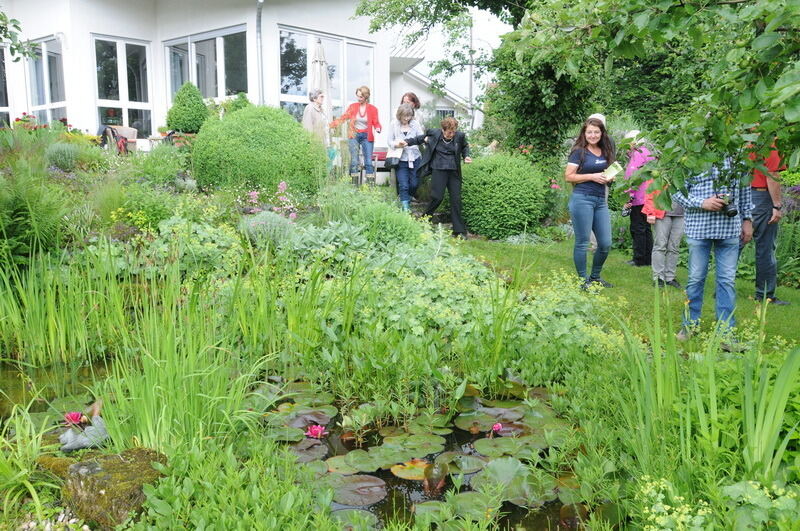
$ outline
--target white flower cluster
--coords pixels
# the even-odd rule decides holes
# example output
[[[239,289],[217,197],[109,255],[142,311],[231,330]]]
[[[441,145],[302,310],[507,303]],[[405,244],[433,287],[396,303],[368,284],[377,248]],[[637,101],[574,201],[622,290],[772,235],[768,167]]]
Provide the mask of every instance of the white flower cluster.
[[[642,524],[645,531],[677,530],[686,531],[703,531],[707,524],[707,516],[711,514],[708,503],[702,500],[695,506],[687,503],[684,497],[675,494],[673,485],[665,479],[655,479],[643,475],[640,489],[636,496],[637,505],[641,508]]]

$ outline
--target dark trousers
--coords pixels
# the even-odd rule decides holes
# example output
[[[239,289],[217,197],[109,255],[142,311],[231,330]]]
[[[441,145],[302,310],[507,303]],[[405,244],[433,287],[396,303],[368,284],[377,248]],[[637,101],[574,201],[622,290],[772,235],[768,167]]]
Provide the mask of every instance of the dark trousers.
[[[642,214],[643,205],[636,205],[631,208],[630,221],[630,232],[632,237],[633,249],[633,260],[635,264],[640,266],[651,265],[651,260],[653,241],[651,227],[646,220],[646,215]]]
[[[777,281],[777,261],[775,252],[777,244],[778,223],[769,224],[772,214],[773,203],[768,191],[752,190],[752,202],[754,206],[752,211],[753,239],[755,246],[755,269],[756,273],[755,286],[755,295],[756,299],[770,298],[774,297]],[[740,251],[744,244],[740,242]]]
[[[433,169],[431,180],[431,200],[424,214],[431,217],[441,203],[444,197],[444,190],[447,188],[449,195],[451,218],[454,234],[466,234],[467,230],[462,217],[461,191],[462,183],[461,178],[456,170],[441,170]]]

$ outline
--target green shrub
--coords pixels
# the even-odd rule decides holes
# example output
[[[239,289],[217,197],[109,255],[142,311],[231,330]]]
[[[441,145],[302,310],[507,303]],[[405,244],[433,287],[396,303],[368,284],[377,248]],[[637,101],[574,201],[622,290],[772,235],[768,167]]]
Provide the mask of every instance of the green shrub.
[[[258,189],[275,190],[280,181],[286,181],[291,189],[307,195],[314,195],[318,190],[328,162],[322,144],[284,111],[276,108],[252,106],[239,110],[223,120],[208,120],[203,126],[195,142],[192,156],[197,180],[200,186],[247,187]]]
[[[285,243],[292,237],[293,231],[293,223],[288,219],[276,213],[268,211],[263,211],[252,216],[247,216],[243,217],[239,225],[239,229],[254,245],[267,245],[278,246]]]
[[[37,252],[46,252],[58,246],[65,210],[62,193],[24,165],[17,165],[12,176],[0,174],[0,263],[7,262],[18,264],[27,264],[30,256]]]
[[[471,164],[463,167],[464,172],[462,194],[464,219],[470,230],[493,239],[500,239],[532,229],[547,216],[549,181],[542,171],[533,166],[522,157],[505,154],[496,154],[478,159]]]
[[[202,95],[197,87],[188,81],[178,91],[175,96],[173,104],[169,110],[167,116],[167,126],[171,129],[184,133],[197,133],[209,115],[208,110],[203,101]]]
[[[225,110],[226,115],[253,105],[248,99],[246,93],[239,92],[236,97],[223,103],[223,107]]]
[[[110,212],[110,222],[115,223],[122,223],[134,226],[139,229],[153,231],[158,227],[159,223],[173,216],[177,207],[177,197],[167,191],[153,188],[145,184],[136,183],[124,187],[121,191],[122,197],[122,205]],[[119,201],[120,197],[114,193],[112,187],[107,198],[110,202]]]
[[[177,174],[185,168],[187,155],[184,151],[173,145],[161,143],[148,153],[137,153],[131,158],[131,162],[135,177],[143,177],[149,181],[158,184],[174,184]]]
[[[45,151],[45,156],[49,165],[54,166],[66,172],[72,171],[76,168],[78,159],[80,153],[80,149],[78,145],[57,142],[48,146]]]
[[[94,145],[88,145],[78,144],[79,148],[79,152],[77,158],[77,166],[81,169],[89,171],[102,171],[106,170],[110,167],[109,152]]]

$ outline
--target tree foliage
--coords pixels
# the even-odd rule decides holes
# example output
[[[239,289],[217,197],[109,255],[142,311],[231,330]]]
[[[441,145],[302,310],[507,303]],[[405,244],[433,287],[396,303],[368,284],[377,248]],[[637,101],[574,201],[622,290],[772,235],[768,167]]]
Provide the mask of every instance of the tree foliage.
[[[5,12],[0,11],[0,44],[7,46],[10,55],[15,62],[24,57],[34,57],[34,49],[31,43],[20,39],[21,26],[19,21],[15,19],[10,19]]]
[[[739,160],[747,162],[742,152],[750,148],[767,155],[774,141],[793,167],[800,162],[800,4],[793,0],[596,0],[577,3],[567,0],[540,0],[524,16],[515,45],[517,56],[532,55],[531,66],[540,62],[555,65],[557,75],[576,75],[588,66],[601,62],[610,70],[616,58],[640,59],[676,43],[709,54],[707,77],[681,120],[661,126],[656,138],[662,149],[658,164],[648,165],[648,172],[662,184],[666,179],[682,189],[686,179],[707,169],[728,155],[738,155]],[[749,172],[741,171],[744,179]]]

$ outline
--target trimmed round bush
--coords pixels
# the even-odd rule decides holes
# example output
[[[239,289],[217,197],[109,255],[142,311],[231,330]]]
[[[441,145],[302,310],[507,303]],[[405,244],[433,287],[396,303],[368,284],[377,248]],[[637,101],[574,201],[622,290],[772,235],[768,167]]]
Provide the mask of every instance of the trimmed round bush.
[[[273,191],[281,181],[286,181],[292,191],[312,196],[318,191],[326,169],[327,160],[323,145],[284,110],[271,107],[250,106],[239,110],[222,119],[210,119],[203,125],[195,141],[192,155],[197,183],[203,187],[245,187]]]
[[[476,159],[472,164],[462,166],[463,176],[462,196],[464,220],[472,232],[494,239],[500,239],[532,229],[546,217],[548,205],[549,180],[524,157],[508,154],[495,154],[490,156]]]
[[[197,133],[209,115],[208,109],[203,101],[202,95],[197,87],[188,81],[178,91],[175,96],[173,104],[169,110],[167,116],[167,128],[184,133]]]

